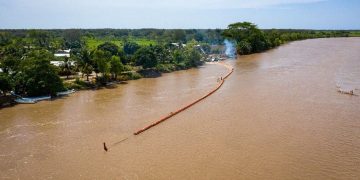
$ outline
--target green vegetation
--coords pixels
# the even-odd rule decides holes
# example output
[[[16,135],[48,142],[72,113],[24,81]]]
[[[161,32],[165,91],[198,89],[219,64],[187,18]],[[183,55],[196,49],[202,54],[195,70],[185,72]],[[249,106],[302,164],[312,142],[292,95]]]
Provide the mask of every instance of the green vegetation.
[[[57,73],[58,73],[58,69],[54,66],[49,63],[53,55],[45,50],[33,50],[28,52],[23,60],[21,60],[20,65],[19,71],[15,72],[16,73],[12,77],[14,83],[16,93],[32,96],[47,95],[55,95],[56,92],[64,90],[64,87],[61,80]]]
[[[350,37],[360,37],[360,31],[351,31],[349,34]]]
[[[147,39],[143,38],[133,38],[121,39],[117,39],[111,38],[113,39],[105,38],[83,38],[84,41],[86,45],[87,48],[88,46],[88,49],[93,50],[97,48],[98,46],[107,42],[113,43],[119,47],[123,47],[126,43],[127,42],[131,42],[137,44],[141,46],[148,46],[152,44],[154,45],[158,43],[154,40]]]
[[[142,78],[148,72],[153,72],[157,74],[161,72],[169,72],[180,69],[195,67],[201,63],[201,51],[194,46],[201,43],[194,40],[186,47],[182,45],[197,31],[173,30],[82,30],[71,29],[69,30],[12,30],[0,31],[0,95],[4,97],[10,90],[20,95],[25,96],[56,95],[57,92],[71,88],[80,89],[97,87],[105,85],[112,81],[118,81],[136,79]],[[71,53],[63,51],[67,49],[71,49]],[[177,45],[172,45],[173,42],[178,42]],[[59,53],[55,58],[54,53]],[[184,57],[178,58],[179,54]]]
[[[7,92],[12,90],[13,86],[10,78],[7,74],[3,73],[0,73],[0,88],[1,92],[0,90],[1,95],[5,95]]]
[[[259,30],[256,25],[248,22],[231,24],[226,30],[216,29],[212,30],[200,29],[171,29],[167,30],[161,29],[96,29],[92,30],[86,29],[51,30],[0,30],[0,96],[6,95],[9,91],[13,91],[22,96],[56,95],[57,92],[72,88],[79,89],[93,88],[105,85],[112,81],[122,81],[141,78],[168,72],[196,67],[201,64],[205,54],[224,52],[220,46],[215,47],[211,45],[223,45],[224,39],[232,39],[236,44],[238,54],[250,54],[264,51],[290,41],[312,38],[335,37],[360,36],[359,31],[324,31],[302,30]],[[55,52],[71,48],[71,53],[64,56],[54,57]]]
[[[274,30],[276,29],[268,30],[262,30],[258,29],[256,25],[252,23],[248,22],[240,22],[238,23],[230,24],[227,29],[223,32],[224,37],[234,40],[236,44],[238,54],[243,55],[261,52],[278,46],[287,42],[306,39],[317,38],[340,37],[348,37],[352,34],[348,31],[324,31],[302,30]]]

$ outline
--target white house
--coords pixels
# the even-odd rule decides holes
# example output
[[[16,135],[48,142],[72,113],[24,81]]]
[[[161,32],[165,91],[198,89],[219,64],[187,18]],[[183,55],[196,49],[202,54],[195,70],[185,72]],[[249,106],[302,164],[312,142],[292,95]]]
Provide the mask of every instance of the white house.
[[[180,45],[179,43],[172,43],[170,44],[176,47],[179,47]],[[186,47],[186,44],[182,44],[181,42],[181,44],[182,47]]]
[[[55,52],[54,56],[57,57],[66,57],[70,58],[70,55],[71,49],[67,49],[69,50],[59,50]],[[59,61],[50,61],[50,63],[56,66],[62,66],[64,63],[65,62],[61,60]],[[73,67],[75,65],[75,61],[70,61],[70,63]]]
[[[60,66],[64,64],[64,61],[50,61],[50,64],[54,65],[59,67]]]
[[[50,61],[50,64],[60,67],[59,66],[65,65],[63,64],[66,62],[62,61]],[[77,62],[73,61],[69,61],[69,62],[71,66],[75,66],[75,63]]]
[[[54,56],[57,57],[70,57],[70,55],[71,49],[67,49],[69,50],[59,50],[56,52],[55,52]]]

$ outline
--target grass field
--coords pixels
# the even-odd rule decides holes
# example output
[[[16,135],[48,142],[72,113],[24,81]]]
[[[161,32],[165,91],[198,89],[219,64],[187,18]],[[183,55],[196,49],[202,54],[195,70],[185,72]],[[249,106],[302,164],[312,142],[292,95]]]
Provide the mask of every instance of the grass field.
[[[360,31],[352,31],[351,33],[350,31],[350,36],[353,37],[360,37]]]
[[[92,50],[97,48],[100,44],[102,44],[106,42],[110,42],[115,44],[120,47],[123,47],[124,40],[118,39],[109,39],[103,38],[105,39],[91,38],[86,38],[84,39],[87,47]],[[127,41],[135,42],[141,46],[147,46],[151,44],[155,45],[157,42],[153,40],[146,39],[134,38],[128,38]]]

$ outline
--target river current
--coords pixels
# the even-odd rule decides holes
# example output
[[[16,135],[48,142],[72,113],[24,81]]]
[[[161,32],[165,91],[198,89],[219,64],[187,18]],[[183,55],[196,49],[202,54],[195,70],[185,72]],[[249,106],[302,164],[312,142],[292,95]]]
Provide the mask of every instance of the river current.
[[[228,72],[224,67],[210,64],[194,69],[165,74],[159,78],[131,81],[113,88],[83,91],[52,101],[45,101],[32,105],[18,105],[8,108],[0,109],[0,178],[5,179],[197,179],[360,179],[360,95],[360,38],[332,38],[330,39],[316,39],[293,42],[263,53],[240,57],[226,62],[234,67],[234,72],[226,81],[219,91],[187,110],[159,125],[137,136],[132,136],[133,132],[146,126],[182,106],[203,95],[215,86],[219,77]],[[338,93],[339,88],[345,90],[354,90],[355,95]],[[107,142],[110,151],[104,152],[102,142]]]

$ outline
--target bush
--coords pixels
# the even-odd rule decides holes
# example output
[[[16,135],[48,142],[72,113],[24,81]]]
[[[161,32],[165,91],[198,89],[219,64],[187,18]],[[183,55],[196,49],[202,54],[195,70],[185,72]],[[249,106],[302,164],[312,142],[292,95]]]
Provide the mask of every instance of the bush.
[[[179,70],[183,70],[188,69],[188,66],[184,63],[183,62],[181,63],[176,64],[176,69]]]
[[[74,89],[78,90],[91,88],[95,87],[93,86],[95,85],[89,82],[86,82],[82,80],[81,81],[78,77],[74,80],[76,81],[70,82],[64,82],[64,85],[66,89]]]
[[[71,82],[64,82],[64,87],[67,89],[74,89],[79,90],[84,89],[84,87],[78,84]]]
[[[143,77],[138,73],[136,72],[131,72],[129,77],[131,77],[129,78],[133,80],[140,79]]]
[[[107,85],[105,84],[109,81],[109,77],[105,76],[99,76],[97,77],[96,78],[96,84],[99,85]]]
[[[175,71],[177,69],[175,65],[173,64],[159,64],[156,66],[156,70],[157,70],[163,73],[167,73]]]
[[[135,72],[128,72],[121,74],[118,78],[118,80],[123,81],[134,80],[143,78],[139,73]]]
[[[64,89],[63,83],[60,78],[57,74],[57,68],[50,64],[50,59],[54,56],[46,50],[35,50],[28,53],[26,57],[21,63],[21,72],[16,74],[14,78],[15,80],[15,89],[17,93],[24,94],[30,96],[55,95],[56,92],[63,91]]]
[[[13,86],[10,78],[7,74],[3,73],[0,72],[0,96],[2,92],[4,95],[6,92],[11,91]]]

